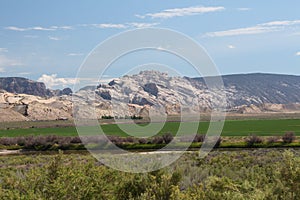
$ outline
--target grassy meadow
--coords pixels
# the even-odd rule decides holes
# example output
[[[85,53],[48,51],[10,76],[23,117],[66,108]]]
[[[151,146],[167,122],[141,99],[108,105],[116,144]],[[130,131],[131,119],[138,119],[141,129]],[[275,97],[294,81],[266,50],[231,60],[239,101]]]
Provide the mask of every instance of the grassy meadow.
[[[255,134],[259,136],[279,136],[283,135],[286,131],[292,131],[298,136],[300,136],[300,119],[260,119],[256,120],[252,119],[251,120],[229,120],[225,121],[224,127],[222,132],[222,136],[247,136],[250,134]],[[48,135],[71,136],[78,136],[75,126],[49,127],[36,127],[32,126],[31,128],[20,128],[0,129],[0,137],[14,137],[18,136],[39,135]],[[105,124],[101,126],[106,135],[126,137],[128,135],[122,131],[116,124]],[[159,132],[158,135],[161,135],[167,132],[174,134],[177,132],[180,122],[166,122],[163,127]],[[198,133],[205,134],[208,128],[209,122],[205,121],[201,121],[199,124]],[[186,123],[191,123],[192,126],[199,122],[183,122]],[[129,124],[123,124],[123,126],[132,126]],[[163,124],[157,123],[156,126],[160,126]],[[142,126],[145,124],[139,124]]]

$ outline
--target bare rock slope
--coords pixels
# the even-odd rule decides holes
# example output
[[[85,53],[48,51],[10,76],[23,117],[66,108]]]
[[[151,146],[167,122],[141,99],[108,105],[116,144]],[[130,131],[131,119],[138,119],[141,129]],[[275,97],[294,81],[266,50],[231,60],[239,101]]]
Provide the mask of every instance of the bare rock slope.
[[[6,82],[9,79],[0,79],[0,115],[0,121],[46,120],[71,119],[73,107],[76,114],[85,117],[89,117],[90,111],[95,110],[97,117],[106,116],[122,117],[129,116],[148,116],[149,114],[164,115],[174,115],[179,114],[183,111],[189,113],[209,112],[215,105],[223,102],[219,97],[225,94],[227,98],[226,111],[234,113],[253,113],[296,112],[300,111],[300,76],[264,74],[251,74],[231,75],[223,76],[224,86],[218,90],[208,90],[204,81],[215,77],[202,78],[170,77],[168,74],[155,71],[143,71],[138,74],[117,78],[107,84],[101,84],[96,87],[86,87],[72,94],[70,90],[55,91],[46,89],[43,84],[29,81],[23,83],[21,79],[10,79],[11,83]],[[73,104],[72,99],[76,102],[87,109],[78,109]]]

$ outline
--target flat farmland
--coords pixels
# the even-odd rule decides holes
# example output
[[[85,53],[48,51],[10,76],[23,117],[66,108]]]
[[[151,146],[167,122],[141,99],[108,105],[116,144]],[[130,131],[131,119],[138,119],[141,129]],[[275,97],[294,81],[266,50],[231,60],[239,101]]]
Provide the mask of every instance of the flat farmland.
[[[252,120],[229,120],[225,121],[224,127],[222,132],[222,136],[247,136],[250,134],[255,134],[259,136],[279,136],[283,134],[288,131],[293,131],[298,136],[300,136],[300,119],[262,119],[256,120],[250,119]],[[49,135],[72,136],[76,136],[77,134],[76,128],[74,126],[52,127],[37,127],[32,126],[31,128],[6,128],[0,130],[0,137],[11,137],[31,135]],[[167,132],[174,134],[176,134],[180,125],[180,122],[166,122],[165,124],[159,123],[155,123],[154,127],[161,128],[158,134],[163,134]],[[120,129],[117,124],[105,124],[101,126],[106,135],[128,136],[125,132]],[[210,122],[204,121],[200,121],[197,133],[204,134],[206,133]],[[190,126],[194,126],[198,124],[198,122],[183,122],[184,125]],[[126,128],[130,130],[131,124],[122,124]],[[147,136],[148,133],[140,133],[139,137],[140,136]],[[147,124],[141,124],[137,126],[147,126]],[[189,134],[188,132],[185,134]]]

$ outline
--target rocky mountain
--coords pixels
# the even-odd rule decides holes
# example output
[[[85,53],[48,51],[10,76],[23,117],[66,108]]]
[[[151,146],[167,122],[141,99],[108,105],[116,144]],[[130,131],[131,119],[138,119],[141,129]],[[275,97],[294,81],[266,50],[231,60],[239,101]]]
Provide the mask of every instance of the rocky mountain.
[[[100,108],[99,114],[116,116],[135,115],[147,115],[151,108],[162,114],[165,113],[170,115],[179,113],[182,108],[191,113],[200,112],[209,112],[214,105],[220,103],[218,98],[221,94],[225,94],[227,99],[227,111],[241,113],[274,112],[294,112],[299,110],[300,94],[300,76],[265,74],[251,74],[229,75],[223,76],[224,86],[221,90],[213,91],[207,89],[204,78],[170,77],[165,73],[161,73],[156,71],[143,71],[138,74],[115,79],[109,83],[99,85],[96,89],[96,97],[92,100],[88,98],[93,95],[93,90],[80,90],[75,96],[83,98],[83,102],[90,102],[96,108]],[[215,77],[207,77],[206,80],[213,81]]]
[[[71,96],[67,95],[62,96],[58,97],[56,96],[49,98],[45,98],[33,95],[23,94],[19,94],[9,93],[5,91],[0,91],[0,121],[25,121],[32,120],[30,121],[43,120],[63,120],[72,118],[72,105]]]
[[[300,76],[286,75],[271,74],[255,73],[252,74],[248,74],[226,75],[222,77],[224,82],[225,90],[228,102],[230,108],[238,106],[246,105],[248,106],[252,104],[256,105],[269,104],[283,104],[300,103]],[[204,82],[204,78],[187,78],[190,80],[194,87],[200,90],[203,89]]]
[[[98,118],[105,116],[123,117],[128,116],[148,116],[150,113],[158,115],[174,115],[179,114],[183,110],[187,113],[202,113],[209,112],[214,105],[221,102],[220,98],[221,94],[225,94],[227,98],[227,104],[226,108],[228,112],[241,114],[254,113],[291,113],[300,112],[300,76],[265,74],[249,74],[229,75],[223,76],[224,86],[221,90],[208,90],[204,80],[213,81],[215,77],[200,78],[178,77],[171,77],[167,74],[156,71],[143,71],[138,74],[132,75],[127,75],[113,80],[107,84],[101,84],[97,86],[88,86],[70,95],[72,91],[68,89],[54,91],[47,89],[44,84],[31,81],[27,79],[17,78],[11,78],[1,79],[0,84],[1,88],[6,90],[0,90],[0,121],[44,120],[50,120],[69,119],[73,117],[73,107],[75,115],[83,117],[90,117],[90,113],[95,110]],[[79,109],[78,105],[80,105],[83,109]]]
[[[62,90],[53,90],[47,89],[44,83],[35,81],[20,77],[0,77],[0,89],[12,93],[33,95],[43,97],[50,97],[55,96],[68,95],[72,93],[72,91],[70,88],[66,88]]]

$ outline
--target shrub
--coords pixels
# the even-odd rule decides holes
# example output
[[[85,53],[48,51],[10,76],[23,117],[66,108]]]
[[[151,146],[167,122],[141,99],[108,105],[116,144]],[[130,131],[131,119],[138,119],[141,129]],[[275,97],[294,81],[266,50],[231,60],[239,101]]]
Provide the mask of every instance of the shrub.
[[[146,144],[147,143],[147,139],[143,138],[139,138],[138,141],[140,144]]]
[[[0,144],[3,145],[7,146],[11,145],[15,145],[16,143],[15,139],[13,138],[4,137],[0,138]]]
[[[118,144],[119,144],[123,143],[123,139],[117,136],[109,136],[108,139],[113,143],[117,145]]]
[[[70,141],[70,143],[82,143],[81,139],[79,138],[81,137],[75,136],[77,137],[72,137]]]
[[[153,144],[163,144],[164,142],[163,138],[159,136],[157,136],[153,138],[152,141]]]
[[[123,142],[128,143],[135,143],[135,138],[133,137],[126,137],[121,139],[123,139]]]
[[[105,115],[100,118],[102,119],[113,119],[114,117],[109,115],[107,116]]]
[[[220,137],[218,137],[214,146],[214,148],[215,148],[219,147],[222,141],[222,138]]]
[[[168,144],[169,143],[173,140],[173,135],[170,133],[165,133],[162,137],[162,138],[164,142],[164,143]]]
[[[205,135],[201,134],[196,134],[194,138],[193,142],[203,142],[205,137]]]
[[[279,141],[279,138],[277,137],[270,137],[267,139],[267,143],[270,144],[275,143]]]
[[[253,146],[254,144],[258,144],[263,142],[263,139],[259,137],[256,135],[253,134],[251,135],[247,138],[246,139],[247,146]]]
[[[286,143],[291,143],[296,139],[295,134],[294,132],[286,132],[282,137],[283,142]]]
[[[129,117],[134,120],[139,120],[144,118],[140,116],[132,115],[134,116]]]

